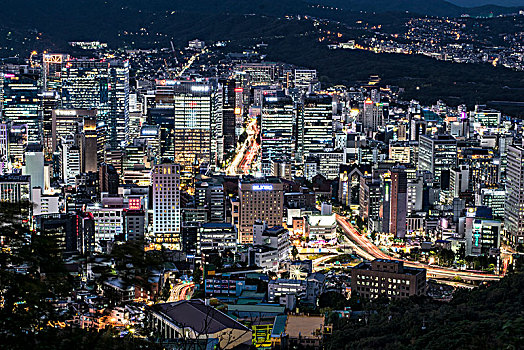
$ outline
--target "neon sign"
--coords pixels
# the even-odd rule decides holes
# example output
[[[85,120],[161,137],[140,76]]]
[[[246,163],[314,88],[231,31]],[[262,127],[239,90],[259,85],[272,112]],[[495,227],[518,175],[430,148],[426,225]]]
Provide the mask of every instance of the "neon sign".
[[[259,184],[261,185],[255,184],[257,185],[253,185],[252,188],[253,191],[269,191],[273,190],[273,186],[269,184]]]

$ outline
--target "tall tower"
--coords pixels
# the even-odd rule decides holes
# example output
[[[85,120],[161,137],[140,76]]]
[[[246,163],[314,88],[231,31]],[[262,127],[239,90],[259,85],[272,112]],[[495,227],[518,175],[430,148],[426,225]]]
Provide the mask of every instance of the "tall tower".
[[[113,148],[125,147],[129,142],[129,66],[128,61],[113,60],[109,62],[102,60],[77,59],[79,60],[69,60],[65,65],[62,72],[62,103],[64,108],[71,109],[94,109],[98,111],[99,121],[106,126],[107,140]]]
[[[397,238],[404,238],[406,233],[407,202],[407,174],[404,166],[394,167],[391,171],[391,191],[390,214],[390,228],[389,232],[393,234]]]
[[[421,135],[419,139],[419,161],[418,168],[422,171],[429,171],[433,174],[435,183],[440,184],[441,179],[441,175],[444,170],[449,170],[457,166],[457,141],[451,135],[437,135],[433,136],[429,135]]]
[[[509,146],[507,153],[506,186],[505,213],[505,218],[504,222],[506,230],[510,237],[513,244],[520,244],[524,243],[524,166],[524,148],[520,146]]]
[[[303,125],[298,125],[299,130],[297,134],[302,135],[302,140],[299,140],[299,150],[302,149],[303,158],[306,159],[307,157],[316,153],[324,152],[325,148],[333,148],[333,116],[332,97],[328,95],[312,95],[305,98],[302,111],[303,115],[301,119]]]
[[[211,87],[205,84],[189,83],[183,83],[175,87],[174,96],[174,153],[175,161],[188,170],[195,164],[201,165],[210,163],[211,157],[211,115],[212,111],[211,94]]]
[[[179,250],[181,246],[180,234],[181,230],[180,187],[180,167],[178,164],[166,163],[155,166],[152,172],[153,200],[153,242],[163,245],[170,249]]]
[[[262,161],[262,172],[266,175],[271,175],[271,160],[291,160],[295,148],[294,125],[296,120],[293,103],[290,97],[285,96],[281,97],[271,96],[263,98],[261,121],[261,139]]]

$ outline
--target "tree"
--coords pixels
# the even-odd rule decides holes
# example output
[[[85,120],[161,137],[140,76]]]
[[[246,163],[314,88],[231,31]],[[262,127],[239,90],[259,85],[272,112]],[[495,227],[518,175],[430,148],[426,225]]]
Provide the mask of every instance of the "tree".
[[[349,305],[348,299],[343,295],[334,291],[331,291],[320,294],[318,304],[319,308],[330,308],[334,310],[342,310]]]
[[[294,244],[291,251],[292,257],[293,255],[293,260],[296,260],[297,256],[298,256],[299,252],[296,246]]]

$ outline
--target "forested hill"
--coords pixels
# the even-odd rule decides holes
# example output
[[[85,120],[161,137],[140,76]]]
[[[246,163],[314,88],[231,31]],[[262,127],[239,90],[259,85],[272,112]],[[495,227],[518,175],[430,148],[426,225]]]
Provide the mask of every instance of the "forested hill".
[[[524,274],[522,270],[506,277],[498,283],[471,291],[464,290],[457,293],[452,301],[448,303],[434,301],[428,298],[410,299],[387,304],[376,303],[369,310],[377,310],[377,313],[370,312],[367,325],[363,322],[347,322],[340,330],[336,331],[328,345],[327,349],[423,349],[522,349],[524,342],[524,292]]]

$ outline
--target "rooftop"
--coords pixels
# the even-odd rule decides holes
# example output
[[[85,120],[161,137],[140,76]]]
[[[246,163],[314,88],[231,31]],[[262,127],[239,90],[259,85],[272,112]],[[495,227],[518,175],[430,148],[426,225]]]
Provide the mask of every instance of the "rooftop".
[[[192,300],[185,300],[169,303],[157,304],[152,306],[152,310],[163,315],[173,322],[181,326],[190,328],[196,332],[202,334],[212,334],[227,329],[233,329],[248,330],[248,328],[216,309],[210,306],[204,304],[203,300],[194,299]]]
[[[291,338],[316,338],[320,336],[323,328],[325,320],[323,316],[298,316],[290,315],[287,320],[285,331],[289,336]],[[320,329],[320,333],[316,334]]]

